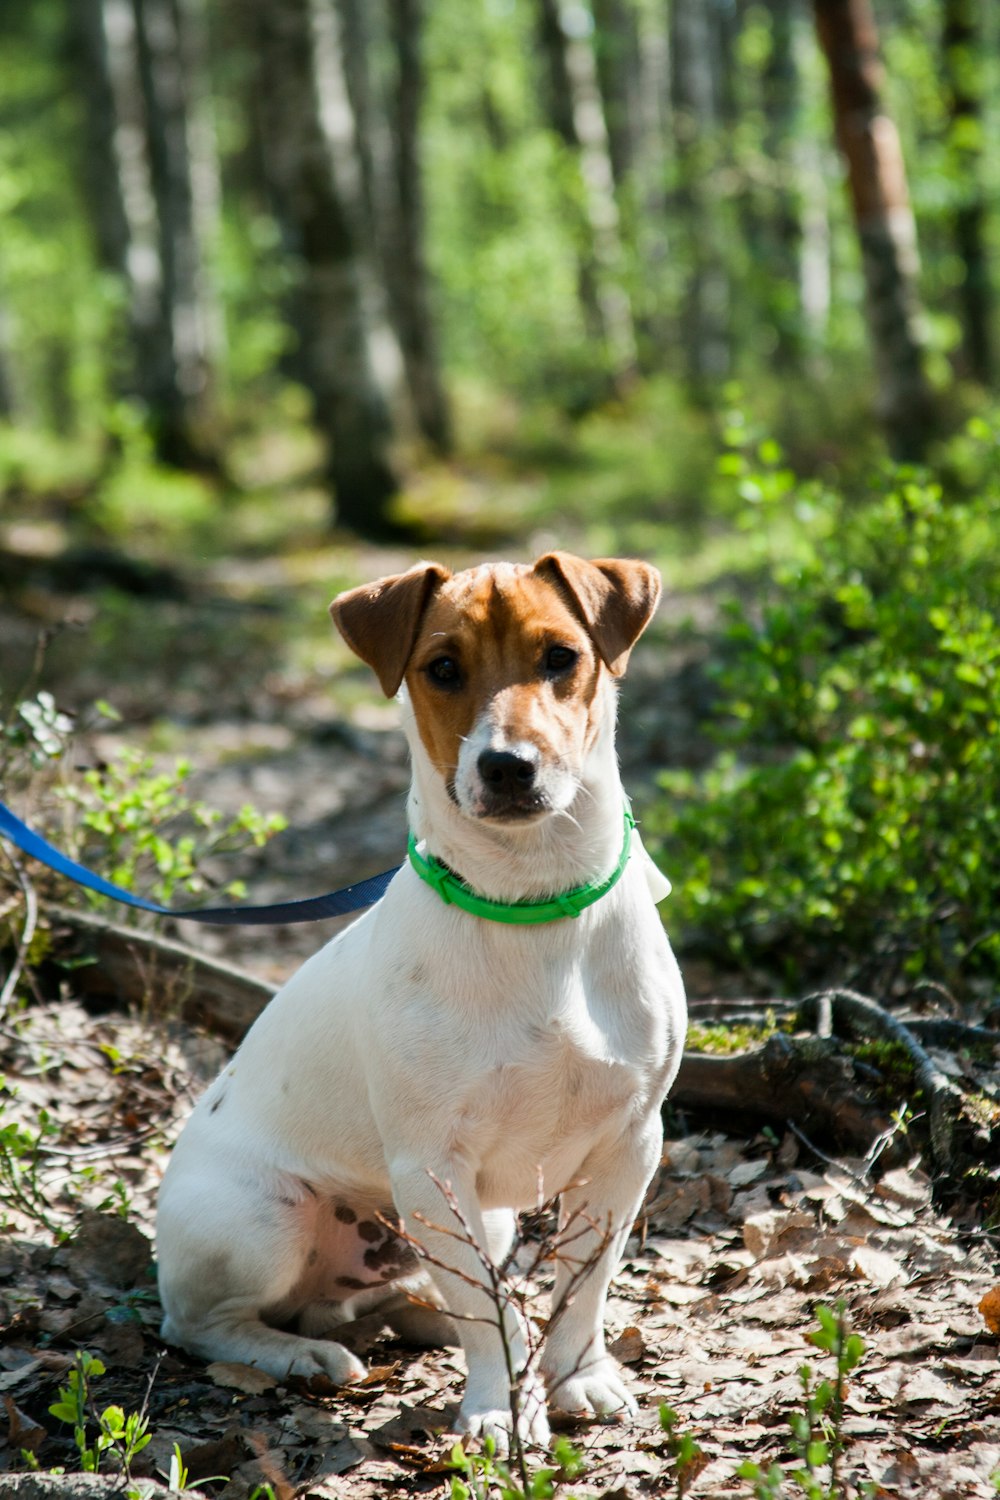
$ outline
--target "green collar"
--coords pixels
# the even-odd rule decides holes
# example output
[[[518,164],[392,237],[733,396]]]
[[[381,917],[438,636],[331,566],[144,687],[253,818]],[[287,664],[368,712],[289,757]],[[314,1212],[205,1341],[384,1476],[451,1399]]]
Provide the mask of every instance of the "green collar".
[[[546,901],[505,903],[477,895],[462,879],[451,871],[435,857],[418,851],[415,837],[410,833],[408,844],[409,860],[419,877],[432,887],[443,901],[485,919],[508,924],[543,923],[567,917],[575,917],[604,896],[616,885],[624,872],[629,858],[635,821],[627,805],[624,812],[624,837],[622,850],[617,865],[609,875],[599,882],[591,882],[562,893]]]

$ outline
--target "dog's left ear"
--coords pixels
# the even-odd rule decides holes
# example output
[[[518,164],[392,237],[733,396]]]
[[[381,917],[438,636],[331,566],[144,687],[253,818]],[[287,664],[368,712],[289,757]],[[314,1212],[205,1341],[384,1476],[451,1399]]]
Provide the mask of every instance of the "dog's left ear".
[[[661,579],[657,570],[645,562],[629,559],[604,559],[586,561],[568,553],[554,552],[541,557],[534,565],[534,571],[554,582],[587,629],[601,659],[615,677],[623,675],[632,648],[653,615],[661,594]]]
[[[334,622],[349,647],[374,670],[387,697],[394,697],[401,685],[423,615],[435,590],[451,576],[450,571],[435,562],[423,562],[402,574],[389,576],[340,594],[330,605],[330,612]]]

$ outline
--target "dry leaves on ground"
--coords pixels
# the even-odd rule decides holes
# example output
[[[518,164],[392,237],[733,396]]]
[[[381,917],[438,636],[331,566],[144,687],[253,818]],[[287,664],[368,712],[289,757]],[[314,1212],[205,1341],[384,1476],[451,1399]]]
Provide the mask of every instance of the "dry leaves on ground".
[[[570,1493],[628,1496],[663,1493],[671,1463],[656,1412],[665,1401],[704,1448],[708,1462],[688,1492],[692,1497],[750,1493],[732,1474],[744,1458],[766,1464],[788,1458],[788,1419],[800,1396],[798,1371],[806,1360],[821,1374],[825,1357],[805,1342],[816,1303],[843,1301],[867,1348],[847,1394],[845,1470],[851,1489],[870,1480],[880,1496],[983,1497],[996,1493],[989,1476],[1000,1467],[1000,1372],[997,1360],[997,1255],[992,1237],[961,1232],[932,1206],[930,1184],[915,1162],[869,1182],[862,1162],[822,1162],[795,1142],[704,1133],[669,1141],[646,1211],[614,1285],[608,1316],[614,1352],[630,1372],[643,1408],[636,1426],[597,1425],[572,1431],[588,1467]],[[147,1404],[153,1439],[135,1463],[135,1473],[164,1477],[176,1443],[193,1482],[216,1474],[228,1477],[210,1488],[233,1500],[269,1483],[278,1498],[448,1493],[447,1460],[464,1371],[458,1352],[406,1350],[370,1317],[355,1328],[356,1342],[372,1368],[367,1381],[347,1391],[281,1385],[247,1367],[202,1364],[161,1343],[150,1239],[155,1192],[168,1147],[201,1080],[220,1060],[212,1039],[112,1015],[92,1017],[70,1000],[26,1011],[4,1031],[5,1121],[36,1131],[43,1116],[50,1122],[35,1166],[22,1161],[25,1193],[34,1181],[55,1219],[68,1224],[86,1208],[76,1240],[60,1245],[15,1207],[0,1243],[0,1390],[5,1406],[0,1463],[10,1474],[25,1467],[21,1449],[31,1450],[44,1470],[74,1461],[72,1434],[47,1411],[78,1347],[98,1352],[107,1368],[95,1396],[130,1411]],[[545,1317],[541,1295],[531,1311]]]

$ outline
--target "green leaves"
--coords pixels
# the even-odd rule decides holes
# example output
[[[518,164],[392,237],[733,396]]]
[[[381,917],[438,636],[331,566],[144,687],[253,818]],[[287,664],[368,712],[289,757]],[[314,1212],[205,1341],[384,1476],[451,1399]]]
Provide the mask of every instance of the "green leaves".
[[[795,564],[780,569],[769,597],[740,606],[731,617],[718,672],[724,716],[719,731],[723,749],[703,776],[664,776],[665,799],[648,820],[661,836],[661,857],[674,878],[674,917],[726,936],[736,962],[779,944],[792,983],[806,962],[834,977],[841,966],[857,982],[881,983],[927,975],[954,987],[1000,972],[994,896],[1000,880],[1000,447],[992,425],[978,422],[964,434],[963,462],[977,475],[977,489],[968,496],[947,494],[937,480],[910,470],[889,471],[864,503],[827,493],[814,495],[815,520],[802,527]],[[759,441],[736,452],[743,477],[776,455]]]
[[[113,1404],[96,1413],[97,1430],[91,1443],[88,1437],[92,1384],[106,1373],[106,1367],[100,1358],[87,1351],[78,1351],[74,1368],[69,1371],[67,1386],[59,1389],[56,1401],[49,1406],[49,1414],[72,1427],[82,1471],[92,1473],[99,1472],[102,1455],[109,1450],[113,1451],[123,1472],[128,1475],[132,1460],[151,1440],[148,1417],[143,1413],[126,1413],[122,1407]]]
[[[178,759],[171,770],[158,770],[153,757],[126,746],[111,763],[85,771],[80,782],[69,782],[60,789],[60,796],[81,810],[80,824],[93,837],[86,840],[88,853],[112,882],[133,890],[141,881],[154,900],[167,904],[179,888],[196,894],[206,888],[202,868],[207,858],[263,845],[273,834],[288,825],[281,815],[263,815],[247,803],[227,822],[221,813],[188,796],[185,785],[191,773],[190,761]],[[232,895],[242,894],[241,882],[231,882],[226,891]]]

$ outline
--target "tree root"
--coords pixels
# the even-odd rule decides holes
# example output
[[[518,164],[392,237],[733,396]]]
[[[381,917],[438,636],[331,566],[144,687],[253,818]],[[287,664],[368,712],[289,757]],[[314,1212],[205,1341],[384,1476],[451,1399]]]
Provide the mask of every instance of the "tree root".
[[[916,1087],[923,1091],[929,1126],[932,1161],[936,1171],[949,1172],[956,1164],[963,1124],[964,1094],[937,1066],[908,1026],[885,1010],[874,1000],[847,989],[832,989],[806,996],[800,1004],[799,1014],[803,1022],[813,1018],[821,1034],[826,1030],[853,1039],[863,1038],[888,1041],[902,1048],[912,1063]]]

